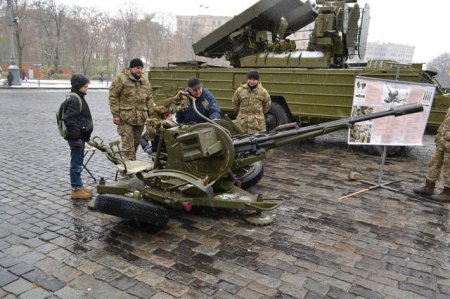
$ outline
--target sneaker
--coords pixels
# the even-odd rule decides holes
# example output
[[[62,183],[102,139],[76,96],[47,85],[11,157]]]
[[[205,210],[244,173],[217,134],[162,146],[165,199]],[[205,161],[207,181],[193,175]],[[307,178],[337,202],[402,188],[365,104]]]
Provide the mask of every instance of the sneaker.
[[[81,187],[80,189],[72,190],[71,194],[71,198],[75,200],[78,199],[90,199],[92,197],[92,193],[89,193],[84,190]]]

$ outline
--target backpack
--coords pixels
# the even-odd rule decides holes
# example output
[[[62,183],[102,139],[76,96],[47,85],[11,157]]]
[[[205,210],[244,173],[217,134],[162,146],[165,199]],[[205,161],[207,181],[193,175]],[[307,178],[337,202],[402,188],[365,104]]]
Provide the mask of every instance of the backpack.
[[[76,96],[79,102],[80,106],[80,114],[82,110],[82,101],[79,95],[75,93],[69,93],[68,95],[67,93],[65,100],[61,103],[59,108],[57,112],[56,113],[56,119],[59,132],[62,137],[65,138],[69,135],[68,134],[67,128],[64,122],[64,114],[66,110],[67,107],[66,107],[69,100],[72,95]]]

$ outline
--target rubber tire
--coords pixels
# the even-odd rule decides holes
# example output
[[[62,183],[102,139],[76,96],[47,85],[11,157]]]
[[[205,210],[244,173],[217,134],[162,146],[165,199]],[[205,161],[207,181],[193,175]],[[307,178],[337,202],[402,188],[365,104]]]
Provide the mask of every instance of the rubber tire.
[[[266,124],[266,131],[270,131],[276,127],[283,124],[289,123],[289,117],[285,109],[281,104],[274,102],[271,105],[269,110],[265,116]]]
[[[169,214],[166,208],[143,200],[139,200],[120,195],[110,194],[99,194],[95,201],[95,209],[101,212],[111,215],[132,220],[136,223],[148,223],[158,227],[165,227],[169,219]]]
[[[259,162],[252,163],[249,167],[247,172],[241,176],[237,178],[240,182],[243,189],[249,188],[255,185],[260,181],[263,176],[264,172],[264,169],[262,161],[257,161]]]
[[[363,150],[367,153],[371,155],[376,155],[381,156],[383,152],[383,146],[373,145],[362,145]],[[387,146],[386,151],[386,156],[391,157],[400,156],[404,151],[405,147],[403,146]]]

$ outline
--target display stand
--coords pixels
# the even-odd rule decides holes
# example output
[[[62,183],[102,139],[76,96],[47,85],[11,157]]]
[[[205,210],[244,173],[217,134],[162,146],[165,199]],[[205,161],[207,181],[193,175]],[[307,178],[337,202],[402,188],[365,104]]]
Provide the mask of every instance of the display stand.
[[[383,175],[387,149],[386,145],[383,146],[383,151],[381,157],[381,163],[379,175],[377,183],[369,181],[361,180],[362,183],[367,184],[372,186],[353,193],[342,196],[337,199],[342,200],[358,194],[359,194],[378,188],[384,188],[391,191],[398,192],[399,190],[389,187],[388,186],[388,185],[400,182],[404,180],[404,179],[388,182],[382,182]]]
[[[383,172],[386,156],[386,145],[384,145],[383,148],[382,158],[378,180],[378,182],[373,182],[365,180],[360,181],[365,184],[370,185],[370,187],[363,189],[353,193],[342,196],[337,199],[343,200],[353,196],[359,194],[378,188],[383,188],[390,191],[403,194],[409,197],[411,197],[421,201],[426,201],[437,204],[444,204],[442,203],[431,199],[414,193],[408,192],[402,189],[398,189],[390,186],[389,185],[401,182],[406,179],[402,179],[394,181],[386,182],[382,183]]]
[[[435,90],[435,86],[431,84],[418,83],[412,82],[397,82],[400,65],[397,69],[396,80],[387,80],[360,76],[356,76],[355,81],[353,100],[351,115],[356,116],[366,115],[389,108],[393,109],[397,106],[401,106],[406,104],[421,103],[424,108],[423,112],[419,114],[387,118],[382,121],[374,120],[359,123],[349,127],[348,144],[372,146],[382,146],[381,163],[378,182],[360,181],[371,186],[367,188],[341,197],[340,196],[339,201],[376,188],[384,188],[391,191],[405,193],[405,191],[399,190],[389,186],[389,185],[403,181],[405,179],[389,182],[383,182],[383,174],[387,151],[387,146],[413,146],[422,145],[422,139],[425,129],[431,108]]]

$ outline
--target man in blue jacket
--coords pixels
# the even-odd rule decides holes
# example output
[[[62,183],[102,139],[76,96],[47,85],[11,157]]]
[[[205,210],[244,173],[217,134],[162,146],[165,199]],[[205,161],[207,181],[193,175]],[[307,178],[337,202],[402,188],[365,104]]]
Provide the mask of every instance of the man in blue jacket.
[[[219,119],[221,118],[221,111],[215,98],[209,90],[203,87],[201,81],[196,77],[188,79],[187,83],[188,86],[186,90],[191,96],[195,98],[195,104],[198,111],[203,115],[208,118],[212,120]],[[190,106],[183,111],[176,112],[176,119],[177,123],[181,124],[194,123],[202,123],[207,121],[196,113],[193,107],[192,99],[190,99]]]

